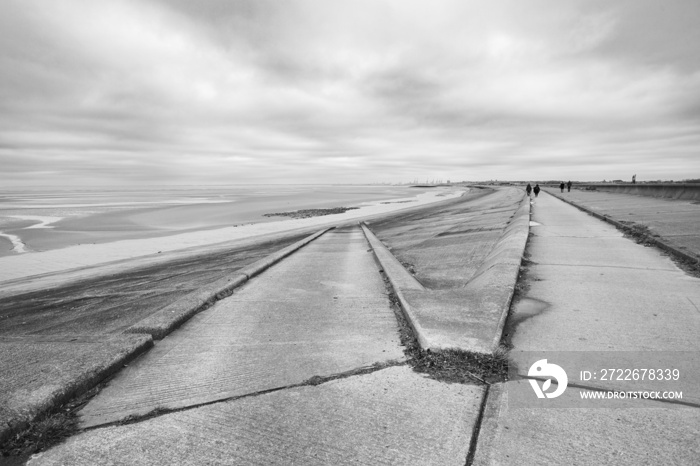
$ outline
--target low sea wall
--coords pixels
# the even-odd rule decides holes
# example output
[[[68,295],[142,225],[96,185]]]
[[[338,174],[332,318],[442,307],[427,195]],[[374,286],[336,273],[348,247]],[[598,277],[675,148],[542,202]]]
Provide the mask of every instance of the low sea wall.
[[[594,184],[574,184],[574,187],[580,189],[593,189],[601,191],[655,197],[685,200],[700,200],[700,183],[696,184],[687,183],[687,184],[674,183],[660,184],[619,184],[598,183]]]

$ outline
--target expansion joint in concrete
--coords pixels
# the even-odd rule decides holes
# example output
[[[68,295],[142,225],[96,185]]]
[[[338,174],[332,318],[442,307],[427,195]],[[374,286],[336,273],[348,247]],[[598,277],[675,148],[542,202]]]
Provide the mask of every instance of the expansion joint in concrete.
[[[608,269],[617,269],[636,270],[640,270],[658,272],[668,272],[675,273],[675,270],[664,268],[638,267],[631,267],[616,265],[587,264],[573,263],[540,262],[539,262],[532,262],[533,265],[552,266],[562,267],[581,268],[593,268],[597,269],[601,268]]]
[[[480,406],[478,415],[473,429],[468,452],[465,463],[465,466],[472,466],[473,464],[478,444],[479,436],[484,415],[486,410],[490,389],[490,385],[486,385],[484,391]]]
[[[236,401],[240,399],[252,398],[280,391],[302,387],[317,386],[335,380],[367,375],[387,368],[406,365],[408,361],[402,360],[388,360],[390,361],[378,362],[369,366],[365,366],[348,371],[327,376],[314,376],[299,383],[262,390],[241,395],[224,397],[217,399],[176,408],[157,408],[143,415],[134,415],[118,421],[113,422],[109,422],[88,427],[82,430],[86,431],[115,426],[133,424],[145,421],[154,418],[173,413],[187,411],[211,405],[228,402]]]

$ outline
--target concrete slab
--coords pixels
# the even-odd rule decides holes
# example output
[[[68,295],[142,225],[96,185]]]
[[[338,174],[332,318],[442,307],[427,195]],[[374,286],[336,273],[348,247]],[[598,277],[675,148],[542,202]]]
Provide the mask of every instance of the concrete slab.
[[[493,189],[488,188],[481,190],[475,190],[458,202],[435,210],[400,218],[369,222],[368,226],[399,260],[413,265],[416,273],[416,278],[425,286],[432,289],[447,289],[462,286],[469,280],[497,242],[511,219],[522,204],[524,191],[514,188]]]
[[[532,284],[528,295],[543,304],[543,309],[518,325],[513,341],[516,346],[525,350],[583,350],[592,349],[615,350],[656,350],[675,351],[700,350],[696,337],[700,329],[700,314],[696,307],[700,301],[700,287],[697,280],[684,275],[680,272],[662,272],[631,268],[627,269],[559,266],[538,265],[531,267]],[[551,281],[552,276],[563,277],[556,284]],[[538,332],[544,337],[533,338]]]
[[[138,335],[88,336],[78,335],[0,337],[0,422],[0,441],[24,423],[31,421],[38,415],[89,389],[103,379],[116,372],[135,357],[152,346],[151,336]]]
[[[494,289],[476,291],[468,289],[451,290],[403,291],[402,302],[422,348],[433,350],[461,350],[489,354],[495,349],[493,341],[500,338],[500,323],[503,312],[503,306],[499,297],[493,295]]]
[[[700,280],[689,276],[676,267],[670,259],[653,248],[646,248],[622,236],[615,228],[547,195],[538,198],[533,217],[541,225],[533,228],[529,249],[533,263],[529,271],[531,278],[527,297],[542,303],[541,311],[520,323],[512,340],[515,347],[525,350],[660,350],[675,351],[700,350],[700,343],[692,336],[700,331]],[[579,230],[585,227],[588,237],[569,234]]]
[[[528,268],[528,291],[514,308],[507,327],[514,351],[544,351],[553,363],[559,351],[579,351],[584,361],[585,353],[623,351],[639,352],[639,362],[645,363],[644,350],[656,356],[660,352],[683,351],[700,354],[700,313],[694,303],[700,302],[700,280],[689,276],[675,266],[666,256],[623,237],[611,226],[545,193],[535,201],[532,218],[539,225],[533,227],[529,250],[533,264]],[[567,408],[522,408],[508,403],[515,384],[525,381],[509,381],[507,385],[491,386],[481,426],[474,465],[539,464],[621,464],[625,465],[696,464],[699,452],[700,408],[671,406],[664,402],[635,400],[622,408],[592,408],[573,398]],[[695,387],[700,383],[700,365],[684,374],[684,381]],[[618,382],[607,385],[597,380],[596,385],[608,389],[620,389]],[[578,393],[570,387],[561,398]],[[692,404],[697,401],[696,392],[687,398]]]
[[[149,334],[155,339],[161,339],[185,322],[198,312],[206,305],[214,302],[220,296],[230,292],[235,288],[246,282],[249,277],[245,274],[236,273],[232,276],[225,277],[196,291],[189,294],[126,329],[125,333]]]
[[[128,328],[125,333],[148,333],[155,339],[161,339],[205,307],[232,292],[236,288],[268,268],[311,242],[330,229],[326,228],[298,241],[238,270],[231,274],[209,284],[173,303]]]
[[[496,191],[495,201],[519,199],[516,204],[504,206],[497,204],[493,208],[499,223],[490,223],[491,228],[487,230],[460,223],[461,215],[454,215],[454,209],[446,209],[432,216],[433,223],[425,223],[423,230],[435,236],[401,252],[404,258],[416,262],[425,286],[431,289],[409,288],[412,280],[409,274],[368,228],[363,227],[396,293],[409,323],[413,328],[421,348],[433,350],[459,350],[491,354],[499,344],[528,235],[530,206],[529,200],[516,190]],[[466,209],[468,203],[453,207]],[[504,214],[509,215],[504,222]],[[402,286],[405,281],[409,286]]]
[[[508,407],[508,387],[496,386],[491,388],[481,427],[478,446],[473,466],[488,466],[522,464],[558,464],[595,465],[607,464],[636,466],[641,465],[695,465],[700,455],[700,409],[692,408],[664,407],[663,403],[648,401],[637,402],[647,405],[643,408],[595,409],[572,408],[564,409],[532,408],[528,409]]]
[[[401,253],[401,260],[414,265],[418,279],[428,288],[435,289],[447,289],[464,286],[474,274],[480,265],[485,259],[494,244],[493,239],[495,232],[480,233],[471,235],[467,238],[447,238],[440,241],[426,241],[418,248],[412,248]]]
[[[396,322],[377,265],[360,229],[355,228],[330,232],[248,282],[230,297],[218,302],[162,341],[147,355],[122,373],[82,411],[83,424],[87,426],[111,422],[131,415],[144,414],[159,407],[176,408],[297,384],[316,376],[327,376],[379,363],[404,359]]]
[[[32,458],[30,465],[197,464],[325,465],[334,464],[464,465],[483,394],[483,387],[442,383],[423,377],[404,366],[384,369],[369,374],[331,381],[317,386],[299,387],[165,415],[135,424],[92,430],[71,438],[68,442]]]

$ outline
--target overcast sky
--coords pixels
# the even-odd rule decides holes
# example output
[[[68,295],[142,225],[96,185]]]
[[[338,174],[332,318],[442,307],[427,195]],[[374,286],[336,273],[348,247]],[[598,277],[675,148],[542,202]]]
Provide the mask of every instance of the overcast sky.
[[[3,186],[26,185],[183,184],[374,182],[436,178],[456,180],[518,179],[629,180],[635,172],[640,180],[700,178],[700,0],[342,0],[0,0],[0,182]]]

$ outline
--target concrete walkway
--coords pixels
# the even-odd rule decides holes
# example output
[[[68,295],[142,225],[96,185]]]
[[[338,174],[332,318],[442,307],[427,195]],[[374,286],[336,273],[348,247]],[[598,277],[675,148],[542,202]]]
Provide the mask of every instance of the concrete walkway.
[[[142,415],[157,408],[178,408],[298,384],[315,376],[328,376],[379,363],[403,360],[394,314],[390,308],[384,284],[362,235],[358,228],[329,232],[236,291],[234,295],[195,317],[178,331],[168,337],[115,380],[82,411],[83,426],[115,421],[133,415]]]
[[[114,379],[82,412],[82,427],[95,427],[34,458],[29,464],[355,464],[464,464],[484,394],[484,387],[437,382],[416,373],[406,366],[395,318],[378,267],[359,227],[332,230],[254,279],[158,343],[155,348]],[[177,410],[122,426],[100,426],[158,410]]]
[[[554,399],[545,399],[536,407],[519,405],[516,396],[524,384],[535,403],[537,398],[525,380],[514,380],[491,389],[482,422],[475,464],[501,465],[524,464],[630,465],[653,464],[697,464],[700,453],[700,399],[698,395],[700,343],[700,280],[688,276],[657,250],[634,243],[614,228],[547,194],[541,194],[534,202],[529,250],[531,263],[527,276],[528,291],[517,303],[509,323],[514,360],[527,351],[537,351],[550,362],[564,364],[565,351],[575,352],[581,361],[601,359],[601,352],[621,368],[640,367],[675,357],[668,352],[676,352],[676,363],[682,366],[683,401],[691,406],[681,406],[659,401],[631,401],[616,407],[596,407],[581,400],[574,385],[622,390],[640,386],[598,381],[582,382],[574,371],[568,371],[569,387],[561,399],[562,409],[551,409]],[[518,370],[527,372],[528,366]]]

